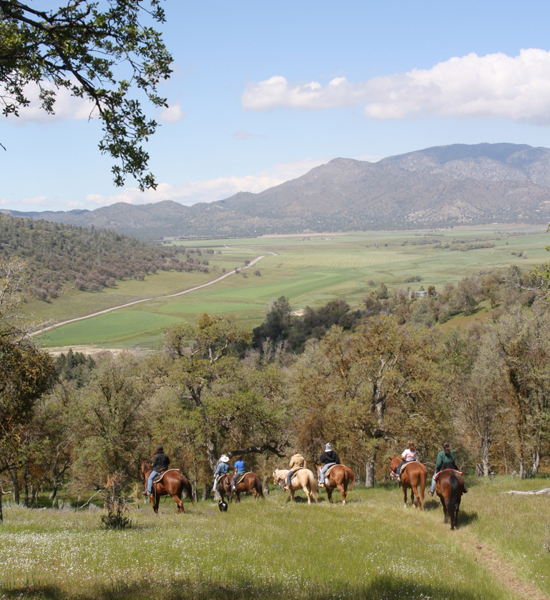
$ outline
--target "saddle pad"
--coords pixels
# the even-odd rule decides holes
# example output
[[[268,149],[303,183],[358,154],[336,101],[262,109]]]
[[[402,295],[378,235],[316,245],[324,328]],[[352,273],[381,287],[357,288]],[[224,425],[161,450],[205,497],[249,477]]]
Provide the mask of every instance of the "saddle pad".
[[[298,472],[302,470],[307,470],[306,467],[301,467],[303,468],[300,468],[296,471],[294,471],[292,477],[291,476],[291,481],[295,478]]]
[[[461,476],[465,474],[461,471],[460,471],[453,469],[445,469],[441,471],[434,476],[435,481],[437,481],[441,473],[450,472],[452,472],[461,475]]]
[[[330,466],[325,473],[325,479],[328,479],[330,474],[334,467],[338,466],[339,465],[335,464],[331,466]]]
[[[172,471],[178,471],[179,473],[179,469],[169,469],[165,471],[154,477],[156,478],[153,479],[153,483],[157,483],[161,482],[165,474]]]
[[[243,474],[242,475],[238,480],[237,480],[235,485],[237,485],[241,483],[246,475],[250,473],[251,472],[247,472]]]

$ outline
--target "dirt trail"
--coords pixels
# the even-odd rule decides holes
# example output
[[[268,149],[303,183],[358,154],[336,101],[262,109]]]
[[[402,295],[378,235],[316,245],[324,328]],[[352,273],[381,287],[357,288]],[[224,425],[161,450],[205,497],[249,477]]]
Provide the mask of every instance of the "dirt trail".
[[[36,331],[30,334],[32,337],[71,323],[87,319],[141,303],[149,301],[180,296],[201,289],[219,282],[235,274],[235,269],[209,282],[172,294],[148,297],[112,307],[83,316],[63,321]],[[252,260],[247,266],[238,269],[239,271],[249,269],[265,257],[264,254]]]
[[[503,558],[495,551],[481,541],[474,538],[462,542],[462,546],[464,550],[486,569],[494,578],[508,588],[519,597],[528,600],[550,600],[549,596],[545,594],[537,588],[519,578],[516,574],[517,568],[512,564]]]

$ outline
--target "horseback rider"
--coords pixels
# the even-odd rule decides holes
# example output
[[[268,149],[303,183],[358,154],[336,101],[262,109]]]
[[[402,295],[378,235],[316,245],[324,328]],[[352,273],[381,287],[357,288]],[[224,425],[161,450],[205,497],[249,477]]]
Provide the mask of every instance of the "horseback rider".
[[[452,469],[458,471],[460,471],[456,465],[454,453],[450,448],[450,444],[446,442],[442,444],[443,448],[437,455],[435,471],[432,480],[430,488],[428,492],[430,496],[433,496],[436,486],[436,474],[446,469]],[[465,485],[463,494],[468,492]]]
[[[217,489],[217,484],[220,477],[228,473],[230,468],[229,465],[229,460],[230,460],[228,456],[224,454],[220,457],[215,473],[215,478],[212,490],[215,493]]]
[[[245,465],[242,456],[238,456],[236,461],[234,464],[235,473],[232,479],[231,484],[232,490],[235,491],[237,481],[240,476],[246,473]]]
[[[170,460],[167,454],[165,454],[162,445],[158,445],[156,448],[156,452],[153,459],[152,467],[152,471],[148,478],[147,489],[143,494],[145,496],[151,495],[152,491],[152,487],[154,478],[160,473],[166,470],[170,464]]]
[[[400,475],[401,469],[404,464],[408,462],[416,461],[417,457],[417,452],[415,446],[413,442],[409,441],[406,448],[401,456],[402,461],[397,467],[395,472],[397,477],[397,481],[400,482]]]
[[[294,450],[294,454],[291,458],[289,465],[289,471],[286,478],[286,484],[283,489],[286,490],[290,490],[291,480],[295,472],[301,469],[306,468],[306,461],[304,457],[297,451],[299,450]]]
[[[320,457],[319,462],[324,465],[320,472],[319,487],[324,487],[324,477],[325,473],[329,467],[336,464],[340,464],[339,458],[335,451],[333,450],[330,442],[326,443],[324,451]]]

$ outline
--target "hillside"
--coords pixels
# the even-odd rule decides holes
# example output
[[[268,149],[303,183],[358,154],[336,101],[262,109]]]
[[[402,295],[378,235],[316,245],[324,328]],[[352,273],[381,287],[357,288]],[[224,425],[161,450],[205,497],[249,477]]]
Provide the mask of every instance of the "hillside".
[[[171,201],[137,206],[121,203],[91,211],[76,211],[49,213],[24,213],[30,217],[81,225],[107,228],[146,238],[159,238],[165,236],[234,236],[317,231],[344,231],[374,229],[402,229],[492,223],[546,223],[550,218],[550,150],[515,144],[479,144],[437,147],[388,158],[375,163],[339,158],[313,169],[303,176],[256,194],[239,193],[225,200],[186,207]]]
[[[116,281],[129,278],[143,279],[146,274],[162,270],[193,271],[208,271],[207,260],[191,256],[194,252],[176,247],[161,248],[112,231],[85,228],[37,220],[17,218],[0,214],[0,259],[21,258],[28,263],[30,289],[33,295],[42,300],[58,297],[67,284],[83,291],[96,291],[116,285]]]

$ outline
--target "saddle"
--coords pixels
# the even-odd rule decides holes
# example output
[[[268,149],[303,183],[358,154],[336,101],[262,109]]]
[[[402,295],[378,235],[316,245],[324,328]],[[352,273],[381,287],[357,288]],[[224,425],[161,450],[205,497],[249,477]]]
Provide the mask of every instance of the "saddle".
[[[325,473],[324,477],[326,481],[328,479],[330,474],[334,467],[338,466],[338,464],[333,464],[335,465],[330,466]]]
[[[291,476],[291,481],[295,478],[298,472],[302,470],[307,470],[307,468],[306,467],[302,467],[295,471],[294,470],[292,477]]]
[[[242,476],[238,478],[235,484],[235,486],[241,483],[246,475],[250,473],[251,472],[245,472]]]
[[[435,474],[434,479],[436,481],[437,481],[441,473],[448,472],[452,472],[460,475],[463,476],[464,474],[463,472],[455,469],[444,469]]]
[[[155,477],[153,480],[153,484],[161,482],[164,476],[167,472],[174,471],[178,471],[179,473],[179,469],[166,469],[162,471],[157,475]]]

